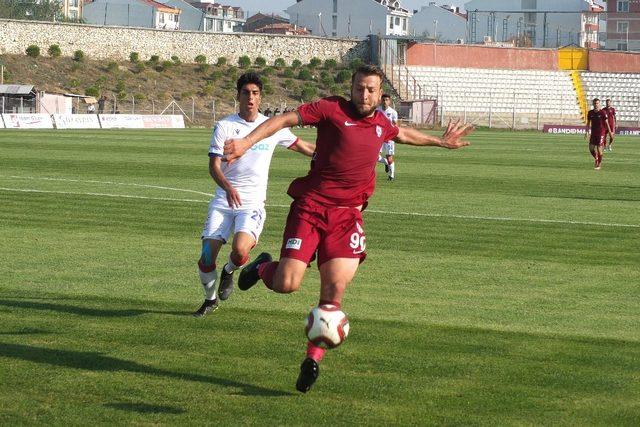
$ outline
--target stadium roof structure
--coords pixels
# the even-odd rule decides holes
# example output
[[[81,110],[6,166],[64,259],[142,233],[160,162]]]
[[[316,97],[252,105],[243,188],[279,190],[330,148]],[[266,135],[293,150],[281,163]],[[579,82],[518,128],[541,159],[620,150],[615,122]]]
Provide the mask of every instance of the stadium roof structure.
[[[36,95],[33,85],[10,85],[2,84],[0,87],[0,96],[26,97],[30,97]]]

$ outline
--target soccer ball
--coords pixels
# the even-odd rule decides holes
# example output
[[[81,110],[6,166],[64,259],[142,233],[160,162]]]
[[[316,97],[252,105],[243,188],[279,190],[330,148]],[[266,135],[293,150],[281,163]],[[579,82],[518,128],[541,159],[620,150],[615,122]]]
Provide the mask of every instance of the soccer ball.
[[[313,344],[325,348],[334,348],[340,345],[346,338],[349,332],[349,322],[345,313],[335,306],[330,304],[325,304],[313,308],[307,317],[306,322],[305,331],[308,338]]]

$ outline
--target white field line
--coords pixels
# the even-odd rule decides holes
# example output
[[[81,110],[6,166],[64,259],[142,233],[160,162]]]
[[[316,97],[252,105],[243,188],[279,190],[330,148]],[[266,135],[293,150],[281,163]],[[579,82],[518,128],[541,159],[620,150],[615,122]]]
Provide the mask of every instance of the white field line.
[[[88,180],[84,180],[61,178],[42,177],[20,176],[4,176],[0,175],[0,178],[20,179],[27,180],[61,181],[64,182],[93,183],[104,184],[118,186],[131,186],[166,190],[175,191],[186,192],[208,196],[212,196],[212,193],[207,193],[194,190],[185,189],[162,186],[131,183],[124,183],[108,181]]]
[[[365,212],[379,214],[420,217],[441,218],[453,218],[471,220],[512,222],[546,223],[557,224],[582,225],[609,227],[632,228],[640,228],[640,225],[634,224],[605,223],[586,221],[560,220],[527,218],[497,217],[466,215],[445,214],[412,212],[388,211],[369,209]],[[80,195],[100,197],[120,198],[163,201],[174,201],[192,203],[209,203],[209,200],[203,200],[176,198],[153,197],[118,194],[101,193],[91,192],[76,192],[30,189],[24,189],[0,187],[0,191],[52,194],[71,195]],[[288,208],[290,205],[267,204],[266,207],[279,208]],[[190,190],[183,190],[185,191],[206,194]],[[161,188],[156,186],[150,186],[154,188]],[[174,188],[171,190],[180,191]]]

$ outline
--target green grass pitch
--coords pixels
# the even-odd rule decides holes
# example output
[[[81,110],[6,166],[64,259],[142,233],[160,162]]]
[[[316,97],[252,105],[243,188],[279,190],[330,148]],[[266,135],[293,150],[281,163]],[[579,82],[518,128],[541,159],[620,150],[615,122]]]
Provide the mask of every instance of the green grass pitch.
[[[471,136],[472,146],[457,151],[399,146],[397,150],[397,181],[388,183],[379,164],[377,190],[364,214],[368,257],[347,292],[343,307],[351,319],[351,334],[343,346],[326,354],[318,382],[306,396],[295,392],[294,384],[305,347],[303,319],[318,298],[319,279],[315,263],[309,270],[300,293],[278,296],[259,285],[247,292],[237,291],[205,320],[190,317],[203,298],[196,271],[200,234],[213,184],[207,173],[208,130],[172,131],[3,131],[0,135],[0,425],[184,424],[189,425],[639,425],[640,417],[640,140],[619,137],[612,153],[606,153],[602,170],[595,171],[584,140],[578,136],[479,131]],[[266,227],[257,249],[278,253],[289,198],[284,194],[289,181],[307,171],[308,159],[279,148],[271,166]],[[302,129],[300,136],[313,141],[314,132]]]

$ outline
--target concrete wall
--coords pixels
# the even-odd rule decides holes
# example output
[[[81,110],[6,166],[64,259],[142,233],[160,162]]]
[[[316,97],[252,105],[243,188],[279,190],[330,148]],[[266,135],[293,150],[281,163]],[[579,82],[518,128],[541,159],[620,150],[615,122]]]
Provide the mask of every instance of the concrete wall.
[[[414,44],[407,48],[407,65],[450,67],[504,69],[525,69],[558,70],[558,59],[556,50],[546,49],[527,49],[474,46],[468,45]]]
[[[38,45],[44,53],[51,44],[59,44],[63,55],[71,56],[75,50],[82,50],[89,58],[123,60],[128,59],[130,52],[139,52],[141,59],[146,59],[152,55],[158,55],[163,59],[169,59],[173,55],[177,55],[185,62],[192,61],[199,54],[205,55],[210,62],[215,62],[218,57],[226,57],[230,63],[235,63],[240,56],[247,55],[251,58],[262,56],[270,63],[280,56],[288,63],[297,58],[306,64],[313,56],[322,59],[350,60],[357,57],[368,61],[370,49],[367,40],[330,39],[310,36],[293,36],[240,33],[229,34],[180,31],[169,31],[149,29],[120,27],[108,27],[76,24],[5,20],[0,20],[0,53],[24,54],[26,47],[32,44]]]
[[[595,72],[637,73],[640,73],[640,53],[620,52],[612,52],[593,50],[589,50],[589,70]]]

